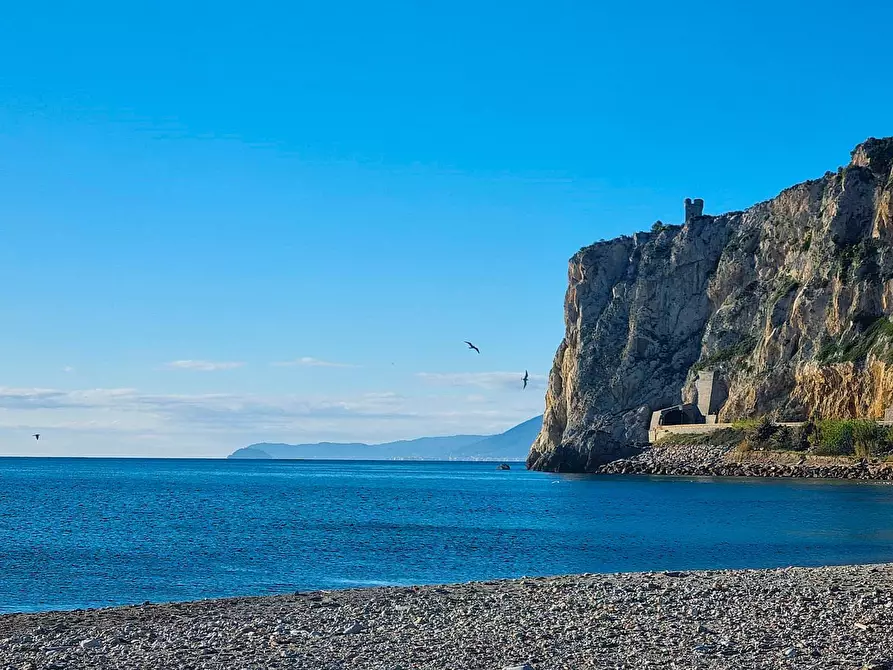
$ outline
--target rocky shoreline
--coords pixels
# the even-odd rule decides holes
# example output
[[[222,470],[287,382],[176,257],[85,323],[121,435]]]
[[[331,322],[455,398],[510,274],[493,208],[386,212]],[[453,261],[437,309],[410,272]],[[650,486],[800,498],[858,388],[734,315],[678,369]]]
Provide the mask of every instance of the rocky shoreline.
[[[6,670],[98,668],[133,669],[254,669],[403,670],[528,668],[534,670],[617,668],[825,668],[890,670],[893,657],[893,564],[765,570],[593,574],[404,588],[392,587],[60,612],[0,616],[0,668]]]
[[[848,459],[816,456],[786,452],[752,452],[740,453],[730,446],[684,445],[677,444],[664,446],[659,444],[648,448],[638,455],[628,458],[616,460],[599,467],[595,472],[599,474],[631,474],[687,476],[812,478],[893,481],[893,463],[884,461],[852,461]]]

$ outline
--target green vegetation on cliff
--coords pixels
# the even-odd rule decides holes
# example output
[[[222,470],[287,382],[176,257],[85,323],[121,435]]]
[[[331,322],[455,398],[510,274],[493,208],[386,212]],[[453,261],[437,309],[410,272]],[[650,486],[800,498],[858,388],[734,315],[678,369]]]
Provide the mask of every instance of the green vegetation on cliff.
[[[818,455],[851,456],[858,458],[869,458],[884,455],[893,450],[893,431],[889,428],[871,420],[860,419],[854,420],[844,420],[827,419],[817,422],[815,432],[811,441],[812,452]]]
[[[834,363],[863,361],[871,353],[885,362],[893,364],[893,323],[887,317],[881,316],[871,320],[867,326],[860,332],[846,336],[836,340],[829,340],[820,350],[818,356],[818,362],[825,365]]]
[[[595,471],[609,461],[633,456],[647,440],[652,411],[698,400],[699,371],[713,369],[716,392],[714,408],[719,422],[762,415],[793,423],[811,417],[878,417],[893,404],[893,304],[890,282],[893,278],[893,137],[867,140],[855,148],[845,169],[793,186],[739,213],[686,215],[682,227],[657,222],[651,233],[624,236],[584,248],[569,261],[564,333],[550,372],[543,427],[526,460],[530,468],[556,471]],[[757,425],[736,438],[733,434],[687,437],[693,443],[737,438],[753,450],[793,449],[849,455],[887,453],[888,443],[863,425],[811,424],[811,429]]]
[[[692,366],[692,371],[697,372],[704,369],[709,369],[727,362],[735,361],[752,353],[753,350],[756,345],[756,339],[748,336],[744,338],[737,344],[733,346],[723,348],[704,358]]]
[[[704,433],[678,433],[667,435],[658,442],[663,445],[679,444],[684,445],[735,446],[739,451],[806,452],[818,456],[840,456],[861,459],[885,457],[893,452],[893,428],[868,419],[824,419],[816,422],[810,421],[798,426],[792,426],[774,423],[767,416],[760,419],[735,422],[731,427]]]

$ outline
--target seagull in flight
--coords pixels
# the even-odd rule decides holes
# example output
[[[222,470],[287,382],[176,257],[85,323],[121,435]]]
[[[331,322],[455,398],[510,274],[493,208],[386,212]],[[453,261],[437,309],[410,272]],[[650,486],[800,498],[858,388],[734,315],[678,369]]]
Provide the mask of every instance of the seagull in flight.
[[[467,344],[469,349],[473,349],[474,350],[479,354],[480,354],[480,350],[475,345],[468,341],[465,341],[466,345]]]
[[[40,434],[35,434],[32,436],[36,439],[34,440],[39,440]]]
[[[525,374],[523,378],[522,377],[523,387],[521,388],[525,389],[528,383],[529,375],[528,377],[528,372],[529,371],[525,370]]]

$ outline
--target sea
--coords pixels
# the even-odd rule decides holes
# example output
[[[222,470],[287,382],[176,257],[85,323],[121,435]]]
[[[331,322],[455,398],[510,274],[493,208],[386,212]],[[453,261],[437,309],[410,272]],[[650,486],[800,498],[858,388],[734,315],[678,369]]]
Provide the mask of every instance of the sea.
[[[593,476],[527,472],[520,462],[502,472],[492,463],[422,462],[0,458],[0,612],[40,611],[355,587],[443,583],[572,573],[805,566],[893,561],[893,486],[882,483],[804,480]]]

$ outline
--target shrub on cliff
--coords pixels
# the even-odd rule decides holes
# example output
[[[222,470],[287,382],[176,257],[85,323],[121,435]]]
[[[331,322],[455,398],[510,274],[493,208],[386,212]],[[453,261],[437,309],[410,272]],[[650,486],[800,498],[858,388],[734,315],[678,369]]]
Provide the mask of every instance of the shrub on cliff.
[[[775,430],[768,440],[768,448],[775,451],[790,450],[794,450],[798,442],[794,436],[794,431],[788,426],[777,426]]]
[[[796,427],[776,424],[768,416],[764,416],[759,419],[744,420],[736,422],[732,425],[744,433],[744,440],[741,451],[763,450],[778,451],[806,451],[810,446],[809,438],[815,431],[815,423],[808,422],[802,426]]]
[[[888,432],[886,428],[871,420],[858,420],[854,422],[853,435],[854,453],[857,458],[868,458],[887,451],[888,447],[887,436]]]
[[[769,448],[773,448],[772,441],[778,431],[778,427],[765,415],[756,422],[746,426],[744,430],[745,434],[745,441],[750,450],[763,450]]]
[[[813,437],[813,452],[818,455],[837,456],[852,455],[854,451],[854,442],[853,438],[854,426],[854,420],[823,419],[817,422],[816,431]]]
[[[812,438],[812,448],[814,453],[818,455],[845,456],[854,456],[858,458],[869,458],[889,452],[891,448],[891,431],[872,420],[860,419],[823,419],[816,424],[816,430]]]
[[[790,444],[787,449],[800,452],[809,450],[811,444],[811,440],[816,431],[816,424],[812,419],[802,425],[791,429],[791,439]]]

